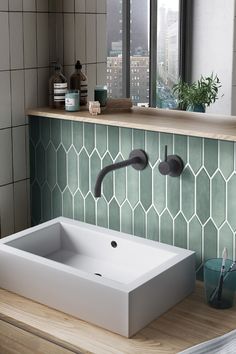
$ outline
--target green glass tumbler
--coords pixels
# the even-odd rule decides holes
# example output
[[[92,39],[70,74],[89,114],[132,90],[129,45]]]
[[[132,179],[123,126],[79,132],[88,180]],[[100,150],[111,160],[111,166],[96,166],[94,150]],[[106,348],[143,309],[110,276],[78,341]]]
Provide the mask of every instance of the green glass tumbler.
[[[236,287],[236,271],[229,271],[230,267],[234,261],[227,259],[225,263],[225,270],[222,277],[223,281],[221,283],[221,274],[222,258],[217,258],[213,259],[210,259],[205,262],[204,267],[204,284],[206,300],[209,305],[215,308],[224,309],[232,307],[234,303],[234,298]]]

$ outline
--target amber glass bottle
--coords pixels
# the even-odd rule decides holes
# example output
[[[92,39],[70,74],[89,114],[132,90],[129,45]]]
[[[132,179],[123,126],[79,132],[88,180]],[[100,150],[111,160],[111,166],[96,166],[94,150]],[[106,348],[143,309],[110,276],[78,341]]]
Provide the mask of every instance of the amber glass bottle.
[[[81,71],[82,67],[80,61],[77,61],[76,65],[75,63],[75,72],[71,75],[70,82],[70,88],[74,90],[79,90],[80,92],[80,105],[82,106],[87,104],[87,93],[88,95],[87,86],[87,78],[85,74]]]
[[[61,70],[61,65],[57,63],[54,68],[54,74],[50,77],[49,82],[49,105],[51,108],[55,108],[64,109],[65,107],[65,94],[67,90],[67,81]]]

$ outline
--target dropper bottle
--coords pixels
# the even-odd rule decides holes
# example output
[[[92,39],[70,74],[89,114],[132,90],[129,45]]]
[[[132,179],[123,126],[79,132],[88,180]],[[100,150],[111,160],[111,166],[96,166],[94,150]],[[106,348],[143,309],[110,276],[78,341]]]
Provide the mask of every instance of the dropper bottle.
[[[82,66],[79,60],[78,60],[75,65],[75,72],[71,75],[70,80],[70,88],[73,90],[79,90],[80,92],[80,105],[83,106],[87,104],[87,97],[88,93],[87,84],[87,76],[81,71],[82,67]]]

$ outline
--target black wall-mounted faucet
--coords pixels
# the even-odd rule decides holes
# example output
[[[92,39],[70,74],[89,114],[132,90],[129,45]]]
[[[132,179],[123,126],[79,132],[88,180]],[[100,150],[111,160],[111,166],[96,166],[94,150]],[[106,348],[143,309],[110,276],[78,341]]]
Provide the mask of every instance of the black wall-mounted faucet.
[[[147,154],[142,150],[134,150],[130,153],[128,161],[126,160],[109,165],[103,168],[98,175],[95,186],[94,193],[95,198],[101,197],[101,185],[103,180],[107,173],[125,167],[132,165],[133,168],[137,170],[143,170],[147,166],[148,160]]]
[[[159,165],[159,172],[163,175],[167,175],[172,177],[176,177],[180,176],[182,172],[184,167],[184,163],[182,159],[177,155],[168,155],[167,152],[167,144],[165,147],[165,156],[164,161],[162,161]]]

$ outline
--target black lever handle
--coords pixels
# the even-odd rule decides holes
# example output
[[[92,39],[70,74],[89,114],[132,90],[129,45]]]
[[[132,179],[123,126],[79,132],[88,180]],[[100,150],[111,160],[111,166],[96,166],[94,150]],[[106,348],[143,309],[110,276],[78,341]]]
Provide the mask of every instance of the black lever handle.
[[[180,176],[183,170],[184,166],[183,160],[177,155],[168,155],[167,149],[167,145],[165,145],[165,152],[164,161],[162,161],[159,165],[159,172],[163,175],[167,175],[172,177],[176,177]]]

